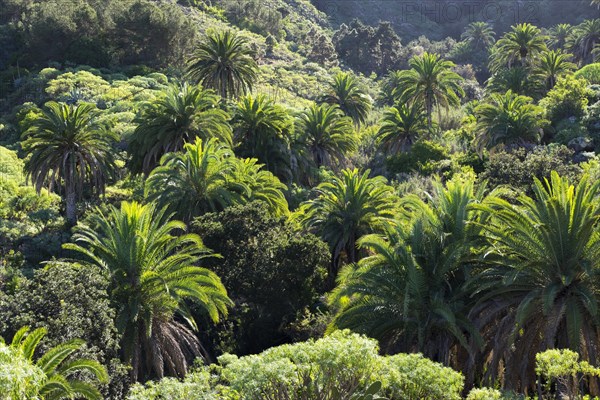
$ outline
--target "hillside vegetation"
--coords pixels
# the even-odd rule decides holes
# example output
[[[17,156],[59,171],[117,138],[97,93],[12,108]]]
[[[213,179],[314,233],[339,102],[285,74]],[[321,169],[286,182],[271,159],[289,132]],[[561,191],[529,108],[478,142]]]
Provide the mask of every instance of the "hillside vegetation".
[[[469,5],[450,1],[258,0],[0,0],[0,399],[237,399],[276,400],[461,399],[590,399],[600,396],[600,16],[598,1],[485,2]]]

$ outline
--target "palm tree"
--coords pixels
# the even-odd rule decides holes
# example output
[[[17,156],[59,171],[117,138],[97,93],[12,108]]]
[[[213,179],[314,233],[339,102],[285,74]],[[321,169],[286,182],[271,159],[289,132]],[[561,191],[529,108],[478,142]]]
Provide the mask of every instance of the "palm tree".
[[[544,109],[532,103],[532,98],[518,95],[509,90],[506,94],[492,94],[488,103],[481,104],[474,110],[477,121],[476,130],[479,134],[474,141],[481,152],[484,148],[491,149],[501,145],[533,143],[538,142],[541,136],[541,127],[545,122],[542,117]]]
[[[381,106],[387,105],[391,106],[398,102],[394,95],[399,93],[397,88],[401,85],[400,84],[403,73],[403,71],[398,70],[396,71],[391,71],[380,83],[380,89],[379,94],[377,100],[377,104]]]
[[[297,139],[310,152],[313,161],[317,167],[324,165],[331,166],[334,160],[338,163],[343,161],[347,153],[356,150],[356,141],[353,134],[352,120],[344,115],[337,105],[322,104],[318,106],[314,104],[298,116],[297,123],[297,127],[296,131]]]
[[[574,28],[569,24],[563,23],[555,25],[550,31],[550,38],[548,42],[551,47],[557,50],[564,49],[566,46],[572,30]]]
[[[577,68],[575,64],[569,61],[573,56],[570,54],[565,54],[560,50],[552,50],[541,53],[534,72],[543,79],[547,90],[551,90],[555,85],[558,78],[559,77],[572,72]]]
[[[427,132],[427,117],[420,105],[415,103],[411,105],[405,104],[392,107],[385,111],[380,129],[377,133],[377,139],[387,152],[395,153],[401,151],[407,151],[418,137]]]
[[[473,353],[481,342],[478,333],[467,317],[472,303],[467,285],[482,227],[475,222],[484,223],[487,217],[476,210],[475,205],[484,201],[485,184],[476,191],[472,182],[450,181],[446,189],[439,181],[434,186],[434,192],[427,203],[414,195],[403,198],[401,204],[408,214],[388,225],[383,235],[368,235],[359,240],[359,246],[368,251],[368,256],[359,261],[357,266],[348,264],[340,273],[337,286],[330,296],[330,303],[339,307],[328,330],[348,328],[378,339],[386,352],[420,352],[433,359],[449,365],[455,344],[467,352]]]
[[[292,122],[286,110],[263,95],[245,96],[238,102],[233,112],[232,125],[234,126],[235,142],[237,146],[236,151],[241,157],[255,157],[270,171],[281,178],[291,180],[290,149],[290,134],[292,127]]]
[[[329,273],[329,283],[333,283],[339,269],[343,254],[349,264],[358,261],[358,255],[356,244],[360,237],[381,230],[386,221],[392,218],[396,209],[392,187],[388,186],[386,179],[380,176],[369,178],[369,170],[361,173],[356,169],[344,169],[341,178],[335,177],[329,181],[320,184],[316,189],[318,197],[302,204],[299,213],[300,223],[306,228],[314,231],[324,239],[329,245],[332,255]]]
[[[549,348],[570,348],[579,352],[583,358],[597,365],[596,353],[599,343],[600,318],[598,312],[600,301],[600,236],[597,231],[600,218],[600,205],[597,198],[600,183],[584,176],[576,187],[553,171],[550,178],[543,183],[536,179],[533,187],[534,199],[522,194],[517,200],[517,205],[496,197],[481,208],[493,215],[492,220],[483,226],[489,242],[487,257],[489,267],[477,277],[478,296],[480,305],[472,312],[488,339],[483,358],[490,362],[485,367],[490,382],[496,382],[502,368],[506,387],[524,390],[535,382],[534,371],[535,354]]]
[[[542,34],[540,29],[528,23],[524,23],[513,26],[511,31],[505,34],[496,44],[490,57],[490,70],[495,72],[504,67],[522,66],[524,67],[532,65],[537,55],[547,49],[546,43],[547,37]]]
[[[470,23],[466,28],[461,37],[464,41],[468,43],[476,49],[483,48],[489,48],[494,44],[495,40],[495,33],[487,22],[479,21]]]
[[[73,250],[86,258],[90,268],[100,268],[109,272],[110,280],[109,295],[117,311],[116,324],[122,337],[122,347],[125,359],[132,367],[130,374],[133,381],[154,377],[161,378],[166,374],[183,377],[187,371],[187,366],[197,355],[207,356],[194,332],[198,328],[186,305],[186,300],[197,303],[215,323],[219,320],[219,315],[227,315],[227,307],[232,304],[219,278],[210,270],[197,266],[200,259],[211,254],[198,236],[193,234],[180,234],[187,228],[183,222],[171,220],[165,209],[158,209],[152,204],[142,205],[135,202],[122,202],[120,209],[110,205],[108,212],[98,209],[90,218],[90,225],[79,225],[73,237],[74,243],[65,245],[66,249]],[[174,318],[177,314],[186,324]]]
[[[331,104],[337,104],[343,112],[353,120],[357,126],[365,122],[372,105],[372,101],[370,97],[361,86],[356,76],[345,72],[338,72],[334,78],[334,80],[330,85],[329,93],[321,96],[320,101]]]
[[[99,121],[99,113],[92,104],[83,103],[75,106],[62,103],[48,102],[41,115],[31,122],[24,133],[22,145],[24,150],[29,156],[25,163],[27,179],[31,179],[38,193],[46,185],[50,191],[60,191],[64,186],[66,219],[69,224],[74,225],[77,220],[76,201],[82,196],[87,183],[92,191],[102,195],[107,180],[114,170],[114,162],[111,145],[117,138],[115,133],[110,131],[110,126]]]
[[[427,115],[428,127],[431,132],[432,126],[432,115],[434,106],[447,109],[451,106],[458,106],[460,103],[459,96],[464,96],[464,92],[459,83],[464,79],[454,72],[452,70],[454,63],[442,59],[436,54],[431,54],[426,52],[421,56],[416,56],[411,59],[409,63],[411,69],[406,71],[402,71],[397,90],[394,97],[398,99],[406,99],[411,102],[423,104]]]
[[[149,201],[154,201],[161,207],[165,207],[187,223],[195,217],[208,212],[216,212],[236,204],[244,204],[250,201],[259,199],[265,202],[274,214],[279,215],[287,213],[287,203],[283,194],[286,187],[270,172],[262,170],[256,159],[239,160],[228,147],[214,139],[205,143],[198,139],[194,144],[186,144],[182,153],[169,153],[162,158],[160,166],[153,170],[146,182],[146,196]]]
[[[487,93],[498,93],[503,94],[509,91],[519,95],[523,95],[539,97],[544,93],[544,87],[539,78],[529,67],[517,66],[509,68],[503,68],[495,72],[488,80],[486,86]]]
[[[574,28],[572,35],[569,38],[567,45],[568,50],[573,53],[580,62],[581,63],[587,63],[591,61],[592,52],[595,46],[600,43],[600,19],[593,19],[591,20],[586,20],[582,23]]]
[[[257,78],[257,71],[258,67],[253,57],[254,53],[249,46],[246,39],[229,30],[208,34],[204,42],[200,45],[189,61],[187,70],[190,77],[207,88],[213,89],[225,99],[241,95],[251,90],[254,82]]]
[[[131,166],[131,171],[148,173],[157,166],[160,159],[164,154],[181,150],[186,142],[192,142],[197,136],[207,140],[213,137],[231,145],[231,129],[228,123],[229,115],[218,107],[219,99],[211,90],[205,90],[200,86],[192,86],[185,84],[171,84],[160,98],[144,105],[141,112],[134,122],[138,124],[129,143],[129,150],[132,155]]]
[[[9,346],[21,357],[37,367],[43,372],[44,378],[37,394],[46,399],[64,399],[81,398],[91,400],[100,400],[102,397],[96,386],[86,380],[81,380],[82,372],[96,379],[101,383],[107,383],[109,378],[108,374],[104,366],[94,360],[72,356],[86,344],[83,340],[76,339],[49,349],[34,363],[33,358],[39,344],[47,332],[47,328],[39,328],[29,333],[29,327],[25,326],[18,330]],[[4,343],[1,337],[0,342]]]

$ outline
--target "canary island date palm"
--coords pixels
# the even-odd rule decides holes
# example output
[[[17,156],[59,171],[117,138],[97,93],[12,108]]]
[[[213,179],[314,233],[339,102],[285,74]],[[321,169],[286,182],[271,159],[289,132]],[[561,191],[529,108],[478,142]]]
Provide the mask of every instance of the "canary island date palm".
[[[476,49],[487,48],[493,45],[495,41],[495,33],[490,25],[486,22],[480,21],[476,21],[478,22],[473,22],[468,25],[463,33],[462,32],[461,38],[472,46]]]
[[[552,50],[541,53],[536,63],[535,74],[543,80],[546,90],[551,90],[556,84],[558,78],[565,75],[573,72],[577,67],[574,63],[570,62],[572,55],[563,53],[561,50]]]
[[[224,98],[233,98],[246,93],[251,90],[253,85],[257,78],[258,67],[253,57],[254,53],[246,39],[230,30],[209,33],[193,54],[188,62],[187,71],[190,78],[200,83],[205,87],[213,89]]]
[[[511,31],[507,32],[501,39],[497,41],[490,56],[490,63],[489,67],[491,71],[495,72],[502,68],[517,66],[527,67],[532,65],[539,54],[547,49],[546,41],[548,37],[542,34],[541,30],[532,24],[524,23],[512,26]]]
[[[380,176],[369,178],[369,170],[361,173],[356,169],[344,169],[341,177],[334,177],[330,180],[320,184],[316,189],[318,197],[302,204],[298,215],[300,223],[306,228],[313,231],[327,242],[330,248],[332,256],[329,273],[329,280],[332,285],[341,264],[343,255],[349,264],[358,261],[359,256],[356,245],[358,240],[364,235],[376,232],[382,229],[385,223],[393,217],[397,209],[392,186],[388,186],[386,179]]]
[[[486,91],[489,93],[497,93],[504,94],[508,91],[512,91],[514,94],[539,98],[545,93],[545,86],[540,76],[535,74],[532,68],[520,66],[514,66],[510,68],[503,68],[493,73],[486,83]]]
[[[232,123],[234,130],[236,152],[239,156],[257,158],[259,162],[264,164],[267,169],[282,179],[290,180],[292,175],[291,169],[290,148],[292,121],[286,109],[276,104],[264,95],[260,94],[256,96],[245,96],[239,100],[233,112]]]
[[[43,379],[40,386],[37,390],[42,399],[76,399],[99,400],[103,398],[96,385],[87,380],[80,379],[85,375],[92,377],[100,383],[107,383],[109,378],[106,368],[94,360],[79,358],[75,355],[86,343],[82,340],[75,339],[51,348],[34,361],[34,355],[41,341],[47,333],[47,328],[38,328],[31,332],[29,327],[25,326],[18,330],[12,340],[10,347],[25,360],[39,368],[43,373]]]
[[[582,23],[574,28],[572,33],[569,37],[566,46],[569,51],[574,54],[577,60],[582,64],[587,63],[592,61],[592,53],[595,46],[600,43],[600,19],[592,19],[590,20],[586,20]]]
[[[205,143],[198,139],[194,144],[186,144],[182,153],[169,153],[164,156],[159,167],[152,171],[146,182],[146,198],[175,213],[176,217],[188,222],[195,217],[208,212],[217,212],[235,204],[244,204],[253,200],[261,200],[268,204],[273,214],[286,214],[287,206],[283,192],[286,188],[278,179],[269,172],[261,169],[261,165],[257,164],[255,159],[242,160],[235,158],[230,148],[214,139]]]
[[[563,24],[558,24],[550,29],[550,37],[548,41],[550,47],[557,50],[560,50],[565,48],[569,37],[573,29],[572,25],[565,23],[561,23]]]
[[[463,78],[451,70],[455,65],[450,61],[442,59],[439,55],[425,52],[422,56],[415,56],[409,61],[410,69],[405,71],[401,71],[396,92],[393,96],[400,101],[405,100],[423,105],[427,117],[428,129],[431,131],[433,125],[432,116],[435,107],[447,109],[451,106],[460,106],[460,96],[464,96],[464,91],[460,85]]]
[[[68,105],[51,101],[47,103],[41,114],[30,123],[23,135],[22,147],[28,155],[25,164],[28,179],[30,179],[38,192],[45,186],[50,190],[64,193],[66,219],[69,224],[74,225],[77,220],[76,200],[81,197],[85,189],[90,189],[93,193],[102,194],[107,180],[111,177],[114,170],[114,162],[112,145],[116,140],[116,134],[110,130],[110,125],[99,121],[100,112],[91,104]]]
[[[447,188],[437,181],[432,196],[427,203],[414,195],[403,198],[401,204],[406,213],[387,226],[383,234],[368,235],[359,240],[359,246],[367,251],[368,256],[360,260],[357,265],[349,265],[343,268],[338,279],[338,284],[330,296],[330,303],[338,309],[328,329],[350,329],[378,339],[386,352],[420,352],[430,358],[448,365],[457,345],[466,354],[475,352],[481,343],[481,338],[468,316],[473,301],[467,285],[476,254],[473,249],[478,247],[481,229],[475,222],[483,222],[488,218],[474,207],[484,201],[485,184],[476,190],[472,182],[449,181]]]
[[[506,94],[492,94],[488,103],[482,103],[475,109],[477,137],[475,139],[475,143],[480,152],[485,148],[493,149],[501,145],[522,145],[528,143],[536,143],[541,139],[542,126],[545,121],[543,117],[543,109],[536,105],[532,104],[532,98],[518,95],[509,90]]]
[[[121,343],[125,361],[131,365],[130,376],[133,381],[162,377],[167,374],[183,377],[194,357],[206,355],[195,333],[197,326],[188,309],[186,301],[198,304],[214,322],[227,313],[227,308],[231,303],[218,276],[209,270],[198,266],[202,258],[211,254],[197,235],[185,233],[186,225],[170,218],[165,209],[157,209],[153,203],[144,205],[134,202],[123,202],[120,208],[110,206],[107,211],[97,210],[90,218],[90,225],[79,225],[73,237],[74,243],[65,245],[66,249],[79,253],[91,268],[98,267],[108,272],[110,279],[109,296],[117,311],[116,324],[122,337]]]
[[[361,85],[356,76],[346,72],[340,72],[335,75],[333,82],[330,85],[328,92],[320,98],[320,102],[338,105],[345,115],[350,117],[356,125],[364,124],[367,118],[372,105],[372,100]]]
[[[332,167],[335,163],[340,164],[346,157],[348,153],[356,150],[357,146],[356,139],[353,131],[352,120],[344,115],[337,105],[322,104],[318,105],[314,104],[297,117],[296,140],[308,149],[314,163],[317,167],[324,166]]]
[[[427,117],[420,104],[413,103],[412,105],[404,104],[389,108],[384,113],[380,128],[376,135],[378,141],[387,153],[392,153],[409,150],[415,140],[427,132]]]
[[[597,230],[600,217],[600,205],[598,198],[600,183],[585,175],[575,187],[553,171],[550,178],[543,181],[535,180],[533,198],[523,195],[517,199],[517,205],[497,197],[481,207],[494,217],[483,227],[489,242],[487,253],[488,269],[482,272],[474,283],[479,291],[476,296],[481,304],[473,312],[473,319],[479,323],[488,344],[483,358],[489,361],[486,368],[490,382],[495,382],[501,372],[504,376],[505,386],[523,391],[535,383],[534,368],[535,354],[549,348],[571,348],[595,366],[598,362],[596,351],[599,345],[600,261],[600,235]]]
[[[129,143],[129,151],[132,155],[130,166],[132,171],[148,173],[157,166],[162,156],[169,152],[180,151],[186,142],[192,142],[197,137],[207,140],[213,137],[231,145],[232,139],[232,132],[228,123],[229,115],[218,107],[218,98],[212,91],[204,89],[200,86],[192,86],[185,84],[171,84],[161,97],[143,106],[141,112],[134,122],[138,124]]]

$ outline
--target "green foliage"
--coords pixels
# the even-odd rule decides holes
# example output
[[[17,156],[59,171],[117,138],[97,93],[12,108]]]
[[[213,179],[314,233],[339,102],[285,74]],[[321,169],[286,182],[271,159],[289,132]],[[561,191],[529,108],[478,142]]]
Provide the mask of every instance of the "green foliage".
[[[163,96],[151,102],[143,104],[140,115],[133,121],[138,124],[129,142],[129,151],[132,155],[130,166],[133,172],[143,172],[147,174],[158,165],[163,155],[170,152],[182,151],[185,143],[190,143],[199,137],[206,141],[215,138],[227,144],[232,144],[232,132],[228,123],[229,115],[224,111],[218,108],[218,98],[211,90],[205,90],[200,86],[181,85],[173,84],[168,87]]]
[[[20,351],[4,344],[0,342],[0,391],[6,400],[39,400],[38,393],[39,389],[42,385],[45,378],[45,374],[41,368],[33,364],[22,355]]]
[[[495,389],[487,388],[473,388],[469,393],[466,400],[502,400],[502,394],[499,390]]]
[[[484,201],[484,187],[475,190],[472,182],[462,182],[457,180],[448,182],[446,189],[440,182],[436,183],[428,204],[414,195],[403,197],[401,204],[406,215],[387,225],[383,234],[365,236],[358,242],[361,248],[368,250],[368,256],[360,260],[357,265],[349,265],[341,271],[337,286],[330,296],[330,302],[339,308],[329,329],[352,329],[379,339],[387,351],[418,351],[447,365],[450,361],[452,347],[456,345],[473,354],[472,343],[480,343],[479,334],[468,317],[470,292],[465,287],[469,277],[468,265],[473,255],[473,248],[479,238],[481,228],[478,223],[485,223],[485,217],[480,215],[473,206]],[[429,318],[419,318],[426,313]]]
[[[76,352],[86,343],[82,340],[74,339],[51,348],[44,353],[34,362],[33,357],[40,342],[48,331],[44,328],[39,328],[29,333],[29,327],[25,326],[16,332],[9,347],[16,356],[17,365],[27,363],[32,367],[37,367],[41,372],[42,376],[41,383],[36,376],[26,376],[25,384],[21,383],[16,387],[7,387],[11,392],[18,390],[28,398],[35,399],[40,398],[70,398],[77,397],[89,400],[100,400],[102,396],[96,387],[96,382],[90,383],[80,379],[81,373],[88,374],[96,381],[103,383],[108,382],[108,375],[106,369],[96,361],[83,358],[76,358],[71,356]],[[5,347],[2,340],[0,346]],[[33,382],[28,379],[33,378]]]
[[[256,159],[237,159],[229,148],[213,139],[204,144],[200,138],[194,144],[184,144],[184,153],[168,153],[162,158],[160,166],[153,170],[146,182],[146,195],[149,200],[156,201],[160,207],[165,207],[182,219],[186,221],[207,212],[220,211],[233,204],[242,204],[255,200],[260,200],[266,203],[273,214],[282,215],[287,213],[287,202],[283,194],[286,187],[271,173],[262,169],[261,165],[256,163]]]
[[[589,64],[578,70],[575,74],[575,78],[583,78],[587,80],[591,84],[600,84],[600,63],[592,63],[594,64]]]
[[[536,374],[545,380],[545,389],[549,395],[553,382],[557,383],[559,388],[557,395],[566,396],[570,399],[578,399],[580,382],[584,376],[600,376],[600,369],[594,367],[585,361],[579,361],[579,354],[568,349],[552,349],[536,354]]]
[[[525,387],[533,380],[533,355],[547,347],[569,348],[577,350],[596,345],[596,336],[585,336],[583,332],[597,329],[596,308],[600,300],[597,295],[598,255],[600,251],[600,238],[595,232],[600,216],[600,206],[596,198],[600,182],[591,182],[585,175],[575,187],[553,171],[549,179],[534,182],[534,197],[519,196],[515,205],[499,198],[488,200],[483,210],[493,216],[488,224],[483,225],[488,239],[491,253],[487,256],[490,266],[478,276],[482,306],[473,316],[477,319],[484,318],[490,325],[484,328],[501,341],[493,351],[494,357],[489,365],[492,382],[498,375],[499,369],[497,351],[508,352],[510,347],[514,347],[513,359],[503,358],[502,373],[506,375],[509,388]],[[498,301],[506,301],[505,306],[492,309],[486,307],[492,302],[496,305]],[[541,331],[544,336],[539,340]]]
[[[396,153],[400,151],[410,151],[414,142],[427,132],[427,117],[419,105],[414,103],[411,105],[404,104],[389,108],[385,111],[380,128],[377,134],[377,140],[387,152]]]
[[[353,263],[359,260],[357,241],[364,235],[380,231],[388,220],[393,217],[397,205],[393,195],[393,188],[387,185],[386,179],[380,176],[369,179],[370,170],[361,173],[356,169],[352,170],[347,169],[342,171],[342,177],[332,179],[320,184],[315,190],[318,197],[302,204],[297,216],[300,222],[306,229],[314,231],[329,244],[332,257],[329,273],[329,279],[330,283],[334,282],[344,255],[347,262]]]
[[[531,98],[518,95],[509,90],[506,94],[491,94],[489,103],[481,103],[475,110],[477,121],[476,129],[478,134],[475,140],[475,144],[480,153],[485,149],[494,149],[501,145],[522,145],[528,143],[537,143],[541,137],[541,127],[547,122],[542,119],[543,109],[533,104]]]
[[[567,76],[563,78],[559,78],[554,88],[548,92],[547,96],[540,102],[540,106],[545,108],[547,117],[554,125],[564,119],[571,118],[579,120],[585,115],[586,108],[588,104],[588,97],[590,94],[587,81],[584,79]]]
[[[192,230],[202,236],[204,243],[222,255],[223,259],[206,260],[205,265],[219,275],[235,303],[227,323],[220,326],[209,335],[217,350],[243,354],[256,353],[278,343],[289,341],[294,328],[289,326],[305,309],[317,303],[324,289],[325,274],[330,256],[327,246],[314,235],[297,232],[291,223],[271,216],[266,205],[260,202],[254,202],[247,205],[231,207],[219,213],[208,214],[193,221]]]
[[[581,168],[572,161],[573,151],[564,146],[538,146],[529,151],[524,148],[519,148],[506,151],[499,151],[489,155],[485,163],[485,169],[479,177],[481,181],[487,181],[492,188],[503,185],[517,191],[533,195],[532,186],[535,178],[542,180],[550,177],[551,171],[557,171],[562,177],[567,177],[574,182],[582,172]]]
[[[448,150],[441,144],[433,141],[425,140],[419,140],[405,153],[400,153],[388,159],[387,164],[389,172],[393,174],[408,173],[415,171],[423,175],[427,175],[438,172],[445,167],[442,162],[449,158]]]
[[[334,76],[334,81],[330,84],[329,93],[321,96],[320,101],[331,104],[337,104],[346,116],[350,116],[356,125],[365,123],[370,110],[372,101],[364,89],[359,83],[357,78],[349,73],[340,72]]]
[[[25,165],[30,180],[39,193],[43,187],[48,187],[50,191],[62,192],[63,184],[66,203],[66,218],[71,225],[77,221],[76,206],[76,198],[81,198],[85,186],[99,194],[103,193],[106,182],[111,176],[115,166],[111,146],[116,137],[110,130],[110,125],[99,121],[99,111],[91,104],[85,103],[75,106],[50,101],[40,117],[32,121],[23,135],[23,148],[29,155]]]
[[[80,338],[87,344],[79,350],[79,354],[98,361],[108,369],[111,375],[109,385],[101,388],[103,393],[114,398],[122,397],[125,389],[125,367],[118,361],[119,339],[114,323],[115,312],[109,302],[107,291],[108,281],[96,268],[86,268],[72,263],[51,262],[44,268],[36,271],[32,279],[23,279],[11,293],[0,294],[0,321],[0,330],[5,338],[15,334],[16,327],[26,325],[46,328],[48,332],[42,349],[47,349],[69,340]]]
[[[197,235],[191,234],[174,235],[186,228],[182,222],[171,220],[165,209],[158,210],[154,204],[144,205],[122,202],[120,210],[112,205],[106,213],[98,209],[90,218],[89,225],[79,225],[73,238],[74,243],[65,245],[66,249],[72,250],[87,258],[91,266],[110,273],[109,295],[117,311],[116,324],[122,339],[125,360],[132,364],[131,379],[135,381],[153,376],[161,378],[166,374],[183,376],[187,370],[188,357],[201,355],[201,345],[191,329],[198,329],[183,300],[195,302],[204,310],[212,321],[218,322],[220,315],[227,315],[227,308],[231,303],[224,287],[216,274],[195,264],[202,258],[210,254]],[[182,317],[190,327],[173,319],[176,314]]]
[[[489,67],[491,71],[497,71],[502,68],[506,67],[510,68],[514,66],[531,66],[537,55],[547,49],[546,42],[547,36],[543,35],[539,28],[529,23],[522,23],[511,27],[511,31],[507,33],[495,44],[490,57],[490,63]]]
[[[302,146],[307,149],[311,156],[313,164],[317,167],[326,166],[330,167],[342,163],[348,153],[356,150],[356,140],[353,134],[352,121],[349,117],[344,116],[338,105],[323,104],[319,105],[313,104],[311,107],[301,113],[297,119],[296,134],[296,141]]]
[[[242,95],[251,90],[257,77],[257,64],[253,58],[254,53],[250,48],[246,39],[230,30],[215,32],[206,36],[189,61],[187,70],[190,77],[207,88],[213,89],[223,98],[230,98]]]

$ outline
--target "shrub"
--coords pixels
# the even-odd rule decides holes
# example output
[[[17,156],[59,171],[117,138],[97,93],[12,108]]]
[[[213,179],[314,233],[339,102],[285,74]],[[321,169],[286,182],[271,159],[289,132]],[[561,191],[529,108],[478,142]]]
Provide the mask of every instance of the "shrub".
[[[578,71],[574,75],[578,78],[582,78],[586,79],[589,83],[594,84],[600,84],[600,63],[592,63],[594,64],[589,64],[585,66]]]
[[[502,395],[500,391],[495,389],[487,388],[475,388],[469,392],[468,396],[467,396],[466,400],[498,400],[502,399]]]
[[[39,400],[38,391],[46,377],[42,369],[34,365],[22,356],[17,350],[0,343],[0,392],[4,400]]]
[[[432,141],[424,140],[418,140],[411,148],[408,152],[398,154],[389,158],[387,162],[387,166],[390,173],[394,174],[403,173],[418,172],[424,175],[440,172],[446,165],[441,162],[449,158],[448,151],[443,145]]]
[[[554,125],[563,120],[569,118],[581,119],[585,114],[586,108],[588,104],[588,97],[590,94],[588,87],[588,82],[584,79],[579,79],[572,76],[567,76],[559,78],[555,87],[549,91],[546,97],[540,101],[540,105],[544,107],[546,111],[547,117]]]

